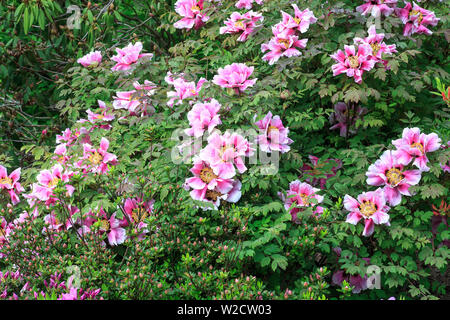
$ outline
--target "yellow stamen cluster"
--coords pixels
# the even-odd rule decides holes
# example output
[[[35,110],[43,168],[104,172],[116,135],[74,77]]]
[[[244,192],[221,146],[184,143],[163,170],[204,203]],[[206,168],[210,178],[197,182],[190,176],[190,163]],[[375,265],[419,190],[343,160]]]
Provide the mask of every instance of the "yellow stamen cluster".
[[[278,43],[283,44],[284,44],[284,45],[286,49],[290,47],[290,41],[286,39],[278,39]]]
[[[391,168],[386,174],[387,179],[389,184],[392,186],[396,186],[404,179],[404,175],[403,174],[400,170],[396,168]]]
[[[54,187],[58,184],[59,180],[59,178],[55,177],[50,181],[49,180],[48,187]]]
[[[105,219],[100,221],[100,229],[106,232],[107,231],[109,231],[110,227],[110,222],[107,220]]]
[[[377,211],[375,204],[369,201],[365,201],[361,204],[360,205],[360,213],[366,217],[370,217],[371,216]]]
[[[134,223],[139,223],[143,221],[148,215],[148,211],[141,207],[137,208],[132,211],[132,219],[136,222]]]
[[[375,57],[381,48],[380,44],[377,42],[373,43],[370,44],[372,48],[373,53],[373,57],[374,55]]]
[[[12,185],[12,181],[13,182],[11,178],[7,177],[2,178],[0,180],[0,184],[8,184]]]
[[[207,167],[205,168],[203,168],[200,172],[200,178],[202,181],[206,183],[210,183],[212,180],[217,178],[218,176],[214,174],[213,170],[211,168]]]
[[[219,192],[214,190],[207,190],[205,195],[206,199],[211,200],[209,201],[214,201],[214,202],[216,201],[218,197],[222,196],[223,195]]]
[[[415,148],[419,149],[419,150],[422,154],[423,156],[424,152],[424,148],[422,144],[420,143],[412,143],[411,146],[411,148]]]
[[[357,68],[359,65],[359,61],[357,56],[350,56],[348,59],[350,67],[353,68]]]
[[[103,160],[103,156],[96,151],[97,152],[95,152],[90,156],[89,156],[88,160],[95,165],[98,165]]]

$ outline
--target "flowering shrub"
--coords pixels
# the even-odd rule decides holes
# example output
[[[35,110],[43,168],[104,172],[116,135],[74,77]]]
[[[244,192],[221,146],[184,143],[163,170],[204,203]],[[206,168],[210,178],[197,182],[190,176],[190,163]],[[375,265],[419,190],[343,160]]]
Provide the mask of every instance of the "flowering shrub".
[[[450,77],[444,69],[448,44],[443,31],[448,27],[448,9],[441,3],[402,4],[397,1],[297,1],[177,1],[149,1],[149,12],[136,12],[136,19],[158,17],[155,45],[137,30],[112,43],[106,37],[98,44],[80,46],[76,59],[55,84],[61,114],[72,121],[55,136],[21,148],[35,160],[25,168],[17,159],[8,156],[0,157],[0,298],[9,299],[383,299],[442,298],[448,295],[444,279],[448,278],[448,166],[449,156],[448,101],[444,84]],[[113,20],[131,12],[112,9]],[[442,95],[435,98],[431,93],[435,84]],[[372,285],[373,275],[378,276],[378,286]]]

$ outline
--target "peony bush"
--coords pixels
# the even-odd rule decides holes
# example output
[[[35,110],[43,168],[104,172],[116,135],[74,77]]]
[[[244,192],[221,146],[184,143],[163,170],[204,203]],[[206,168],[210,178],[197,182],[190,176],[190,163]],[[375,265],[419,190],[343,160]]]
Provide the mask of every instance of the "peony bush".
[[[181,0],[164,3],[149,1],[160,22],[150,33],[138,31],[125,37],[82,46],[60,79],[55,80],[60,115],[69,123],[50,139],[20,147],[35,160],[23,167],[9,157],[0,157],[0,298],[5,299],[52,299],[69,300],[106,299],[448,299],[449,218],[449,93],[444,83],[448,83],[448,6],[438,1],[290,1]],[[112,9],[122,19],[120,8]]]

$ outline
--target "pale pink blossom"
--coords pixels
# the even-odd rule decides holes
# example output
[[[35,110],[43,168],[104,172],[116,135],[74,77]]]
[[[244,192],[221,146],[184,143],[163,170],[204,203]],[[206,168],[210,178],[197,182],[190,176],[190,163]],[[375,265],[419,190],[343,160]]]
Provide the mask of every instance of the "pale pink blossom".
[[[218,74],[214,76],[213,81],[216,85],[222,86],[220,87],[225,88],[230,88],[235,89],[236,93],[243,92],[249,87],[253,86],[256,83],[257,79],[248,79],[252,74],[254,70],[254,67],[249,67],[242,63],[234,63],[223,68],[219,68]]]
[[[420,170],[404,170],[404,166],[398,162],[395,151],[387,150],[381,155],[380,159],[370,166],[366,174],[367,178],[367,184],[375,186],[383,186],[384,195],[391,206],[395,206],[401,203],[401,195],[411,196],[409,189],[410,186],[418,184],[421,178],[421,174]]]
[[[316,193],[320,191],[320,189],[312,187],[310,184],[296,180],[289,183],[289,190],[286,192],[286,196],[281,193],[278,194],[284,203],[284,207],[290,213],[292,217],[292,221],[296,222],[298,221],[297,214],[302,211],[307,207],[314,207],[313,213],[316,215],[320,215],[323,211],[322,207],[316,205],[324,201],[324,197]]]
[[[39,200],[48,202],[47,204],[55,202],[56,200],[54,193],[54,189],[57,187],[60,182],[63,183],[66,190],[66,195],[71,196],[74,191],[74,187],[68,183],[75,172],[71,171],[67,171],[58,163],[50,169],[44,169],[37,175],[37,179],[38,183],[33,184],[32,192],[30,196]]]
[[[187,116],[191,127],[185,130],[185,133],[190,136],[194,136],[196,138],[200,138],[206,129],[210,134],[216,126],[222,123],[220,117],[218,113],[221,107],[220,103],[217,100],[213,99],[209,102],[201,103],[200,102],[195,104],[192,109]]]
[[[99,108],[101,109],[101,113],[95,113],[93,112],[89,109],[86,111],[88,115],[88,120],[93,124],[94,124],[98,122],[107,122],[112,121],[115,117],[112,113],[108,115],[108,109],[106,105],[103,101],[99,100],[98,99]]]
[[[83,150],[84,154],[83,156],[83,160],[87,160],[87,164],[85,168],[92,172],[105,174],[109,170],[108,165],[113,165],[117,164],[117,157],[112,154],[107,152],[109,145],[109,140],[103,137],[100,143],[100,147],[96,149],[89,144],[83,144]]]
[[[117,63],[110,70],[117,71],[122,71],[129,70],[133,64],[137,62],[140,58],[147,57],[150,59],[154,56],[150,53],[141,54],[143,46],[141,42],[136,42],[134,45],[130,43],[125,47],[121,49],[117,48],[116,49],[117,54],[110,59]]]
[[[192,97],[197,97],[203,85],[203,84],[208,81],[204,78],[200,78],[196,85],[195,82],[188,82],[182,77],[174,79],[171,73],[168,74],[165,79],[170,84],[174,86],[175,91],[171,91],[167,92],[167,97],[170,99],[167,103],[168,106],[173,107],[175,104],[178,105],[182,104],[183,100]]]
[[[149,105],[149,97],[153,95],[155,91],[156,86],[152,81],[145,80],[143,86],[138,81],[133,82],[134,90],[118,92],[116,92],[116,96],[112,97],[114,98],[113,105],[114,109],[125,109],[129,111],[132,116],[138,113],[145,113],[147,105]]]
[[[254,152],[254,150],[248,140],[239,134],[227,132],[221,135],[215,131],[208,139],[208,144],[200,153],[200,158],[203,160],[208,162],[216,175],[220,174],[225,178],[232,178],[235,174],[235,166],[240,173],[244,173],[247,169],[242,158],[252,156]]]
[[[333,76],[335,76],[344,73],[349,77],[354,77],[355,82],[359,84],[362,82],[362,76],[365,71],[369,71],[375,66],[375,61],[371,59],[372,49],[369,45],[365,44],[361,44],[357,46],[358,52],[353,45],[349,46],[345,45],[345,51],[340,50],[336,53],[330,56],[339,63],[332,65]]]
[[[219,208],[220,200],[224,200],[230,202],[237,202],[241,195],[240,188],[241,190],[241,183],[237,180],[230,179],[228,174],[219,169],[214,171],[208,163],[197,156],[194,160],[194,166],[190,170],[195,177],[188,178],[185,183],[188,188],[193,189],[190,192],[191,197],[195,200],[212,203],[215,209]]]
[[[344,207],[350,212],[347,216],[346,222],[355,225],[362,219],[364,219],[365,227],[362,235],[367,237],[373,234],[375,224],[385,224],[389,226],[389,216],[387,213],[390,208],[386,205],[386,201],[384,193],[382,189],[378,189],[375,191],[365,192],[361,194],[355,199],[349,195],[345,195],[344,200]]]
[[[402,138],[392,141],[393,145],[397,148],[396,154],[399,162],[403,165],[407,165],[414,159],[413,165],[417,166],[422,171],[429,171],[427,153],[435,151],[439,149],[441,145],[441,140],[436,133],[427,134],[421,133],[419,128],[405,128],[403,131]]]
[[[405,26],[403,33],[404,36],[410,36],[415,33],[422,34],[431,35],[432,31],[427,28],[427,26],[436,26],[440,19],[436,17],[434,12],[422,8],[415,3],[412,4],[408,2],[404,8],[397,8],[397,14],[402,21]]]
[[[282,24],[287,28],[294,30],[300,31],[301,33],[305,33],[309,29],[310,25],[316,23],[317,19],[312,11],[308,9],[301,11],[296,4],[292,4],[294,9],[295,13],[294,17],[285,12],[281,11],[282,15]]]
[[[93,51],[88,54],[78,59],[77,62],[84,66],[85,67],[93,67],[97,66],[101,63],[102,59],[102,56],[100,51]]]
[[[255,124],[260,130],[261,134],[257,136],[257,141],[262,151],[269,153],[273,151],[278,151],[282,153],[287,153],[290,149],[289,145],[294,141],[288,137],[289,129],[283,126],[281,119],[278,115],[273,116],[270,110],[265,117],[261,120],[257,121]]]
[[[178,29],[189,29],[193,28],[197,29],[204,25],[210,18],[202,12],[204,0],[178,0],[175,4],[175,10],[179,15],[183,17],[182,19],[174,23],[174,27]]]
[[[16,193],[17,192],[19,193],[24,191],[24,189],[19,182],[20,177],[21,173],[21,168],[18,168],[12,172],[9,176],[6,168],[0,165],[0,190],[6,190],[10,197],[12,204],[15,205],[21,201]]]
[[[370,14],[374,17],[378,17],[382,15],[388,16],[392,14],[394,10],[393,6],[395,6],[397,2],[397,0],[364,0],[366,1],[366,3],[357,7],[356,10],[362,14],[364,16]]]
[[[221,27],[219,31],[221,35],[222,34],[232,34],[241,33],[237,40],[242,42],[247,40],[248,36],[252,33],[257,26],[257,22],[262,22],[264,18],[261,13],[250,11],[243,14],[237,12],[233,12],[228,20],[224,21],[225,27]]]

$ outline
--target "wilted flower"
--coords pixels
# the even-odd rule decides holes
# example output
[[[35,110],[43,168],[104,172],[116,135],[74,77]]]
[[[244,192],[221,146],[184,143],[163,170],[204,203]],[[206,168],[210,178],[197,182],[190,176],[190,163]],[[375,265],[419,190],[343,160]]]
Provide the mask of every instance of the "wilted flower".
[[[365,192],[361,194],[355,199],[349,195],[345,195],[344,200],[344,207],[350,212],[347,217],[346,222],[355,225],[363,218],[365,222],[365,227],[362,235],[367,237],[373,234],[375,224],[384,224],[389,225],[389,216],[387,213],[390,209],[386,204],[385,196],[382,189],[378,189],[375,191]]]
[[[429,167],[427,166],[428,160],[426,154],[438,150],[441,145],[441,140],[436,133],[427,134],[421,133],[419,128],[405,128],[403,131],[402,137],[403,138],[391,141],[397,149],[396,155],[399,163],[403,165],[408,165],[413,158],[414,160],[413,164],[418,167],[422,171],[429,171]]]
[[[384,186],[383,190],[386,199],[392,207],[401,203],[401,195],[411,196],[409,189],[410,186],[418,184],[421,178],[421,172],[418,170],[403,170],[404,166],[398,162],[395,151],[387,150],[381,155],[380,159],[370,166],[366,174],[367,178],[367,184],[375,186]]]
[[[216,85],[222,86],[220,87],[225,88],[233,88],[237,93],[245,91],[248,87],[252,86],[256,83],[257,79],[249,79],[254,70],[254,67],[248,67],[242,63],[234,63],[223,68],[219,68],[218,74],[214,76],[213,81]]]
[[[85,67],[94,67],[100,64],[102,60],[102,56],[100,51],[93,51],[88,54],[78,59],[77,62],[81,64]]]
[[[329,128],[331,130],[340,129],[340,137],[347,137],[347,132],[349,129],[349,133],[354,134],[356,133],[356,129],[355,125],[357,120],[362,118],[367,112],[367,108],[362,108],[359,106],[357,106],[355,111],[351,110],[344,102],[338,102],[334,107],[335,112],[330,115],[330,123],[335,125]]]
[[[310,155],[309,158],[311,165],[305,163],[301,169],[303,173],[301,177],[304,177],[306,182],[310,183],[313,185],[320,185],[320,189],[325,189],[326,180],[336,175],[337,170],[339,170],[342,166],[342,161],[338,159],[328,159],[319,163],[319,158],[315,156]],[[331,162],[331,164],[336,163],[329,170],[323,171],[325,166],[329,167]],[[318,175],[325,175],[325,178],[314,178]]]
[[[362,76],[365,71],[369,71],[375,66],[375,61],[371,59],[372,49],[369,45],[361,44],[357,46],[358,51],[356,53],[356,49],[354,45],[349,46],[345,45],[345,53],[341,50],[334,54],[330,56],[339,63],[332,65],[333,77],[340,74],[345,72],[348,77],[354,77],[355,82],[359,84],[362,82]]]

